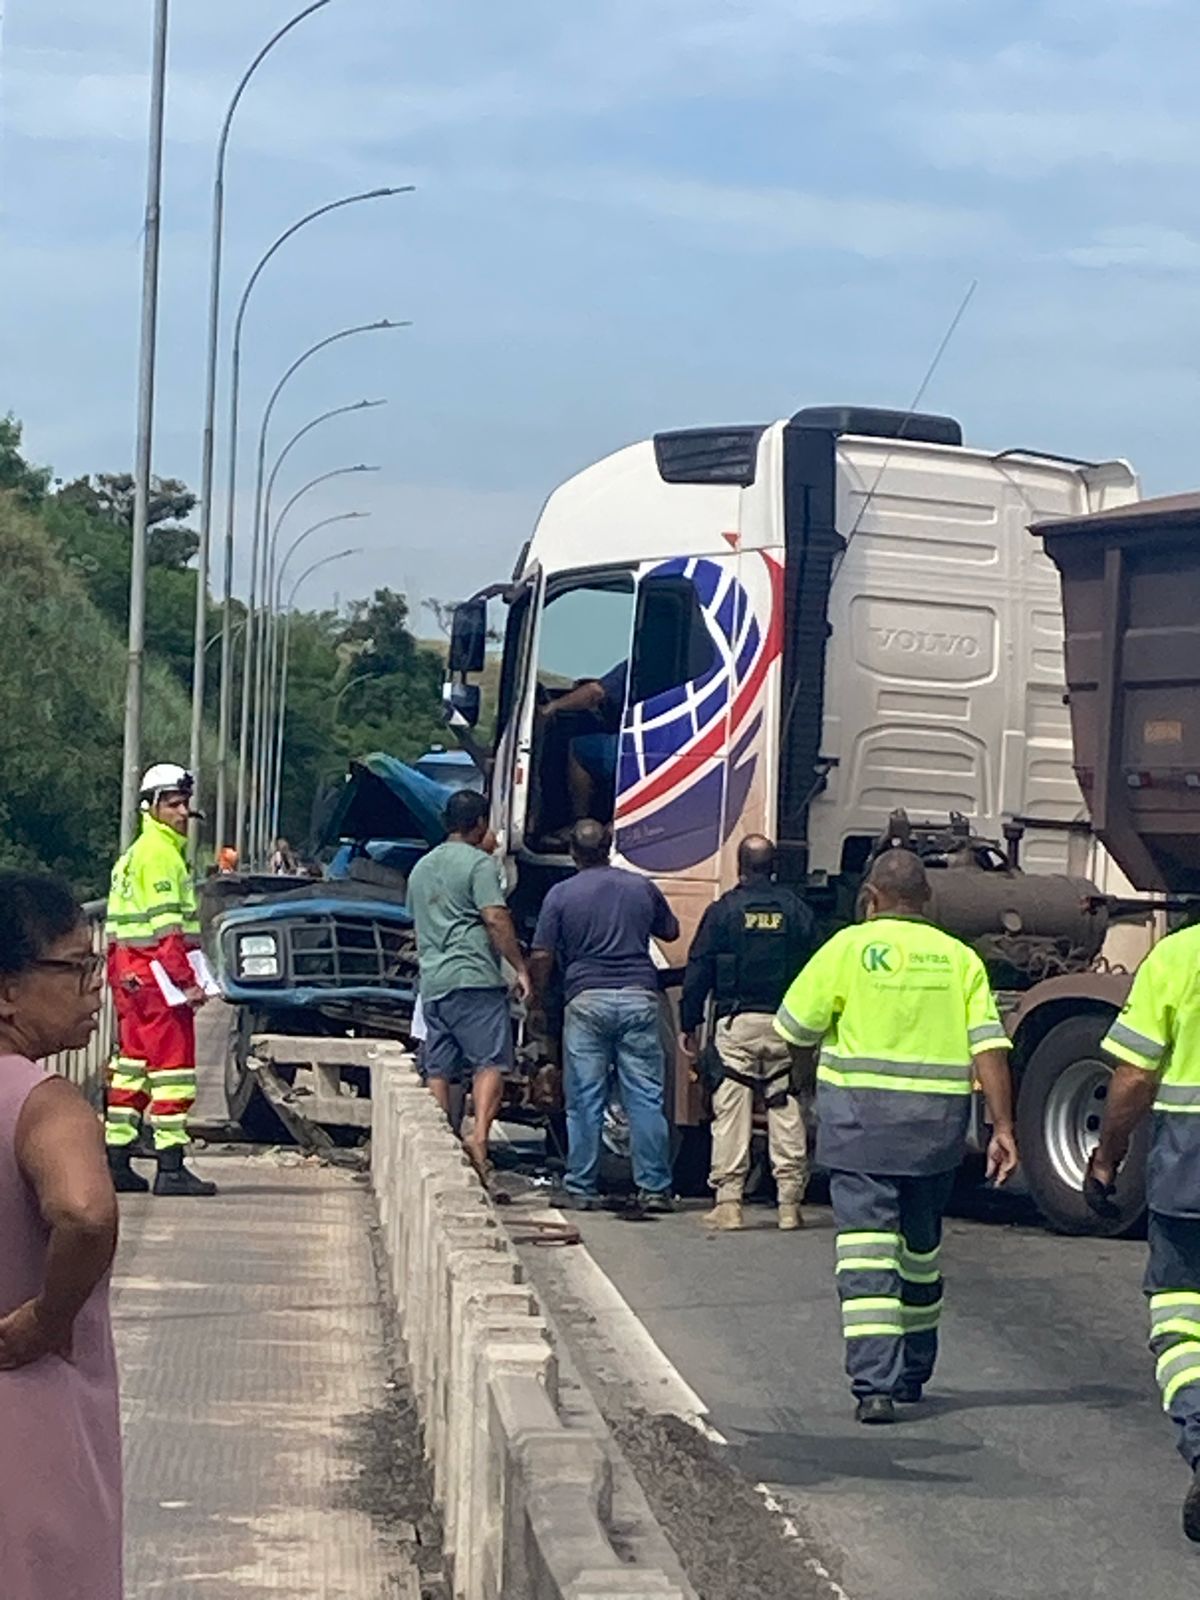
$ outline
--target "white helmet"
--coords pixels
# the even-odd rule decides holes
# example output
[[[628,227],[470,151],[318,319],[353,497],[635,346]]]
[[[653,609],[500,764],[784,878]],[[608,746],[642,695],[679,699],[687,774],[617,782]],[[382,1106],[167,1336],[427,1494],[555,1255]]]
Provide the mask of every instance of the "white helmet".
[[[181,766],[171,763],[160,763],[152,766],[144,773],[139,789],[141,808],[147,811],[155,804],[163,792],[172,791],[180,792],[190,799],[194,790],[195,782],[193,774]]]

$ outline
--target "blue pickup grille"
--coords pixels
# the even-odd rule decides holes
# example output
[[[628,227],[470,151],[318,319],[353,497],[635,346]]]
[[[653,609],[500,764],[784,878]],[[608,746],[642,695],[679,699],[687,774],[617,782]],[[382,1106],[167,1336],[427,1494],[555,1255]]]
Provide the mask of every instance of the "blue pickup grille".
[[[411,929],[377,919],[339,915],[315,915],[287,923],[291,980],[297,986],[335,989],[369,987],[410,989],[415,985],[417,973],[415,938]]]

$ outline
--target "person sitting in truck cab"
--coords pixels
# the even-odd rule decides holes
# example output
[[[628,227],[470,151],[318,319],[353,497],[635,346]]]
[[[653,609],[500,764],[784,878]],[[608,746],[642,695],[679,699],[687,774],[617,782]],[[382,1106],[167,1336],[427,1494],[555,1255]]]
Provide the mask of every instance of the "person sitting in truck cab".
[[[567,764],[567,782],[573,820],[593,818],[610,822],[613,812],[620,733],[629,678],[629,663],[624,659],[598,679],[583,679],[567,692],[547,704],[543,714],[547,720],[572,712],[591,712],[596,720],[596,731],[573,736],[569,742]]]

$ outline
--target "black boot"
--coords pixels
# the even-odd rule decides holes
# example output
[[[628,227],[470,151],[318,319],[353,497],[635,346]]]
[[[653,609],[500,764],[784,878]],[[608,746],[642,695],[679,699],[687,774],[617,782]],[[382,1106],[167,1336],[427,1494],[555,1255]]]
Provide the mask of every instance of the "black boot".
[[[217,1194],[217,1187],[214,1183],[201,1180],[184,1165],[184,1151],[182,1145],[158,1151],[158,1171],[154,1182],[153,1191],[156,1196],[206,1197]]]
[[[114,1187],[117,1193],[145,1193],[149,1191],[150,1185],[148,1181],[133,1170],[131,1163],[132,1147],[108,1145],[107,1150],[108,1164]]]
[[[866,1395],[858,1401],[856,1409],[856,1420],[863,1424],[875,1426],[892,1424],[897,1421],[893,1401],[889,1395]]]

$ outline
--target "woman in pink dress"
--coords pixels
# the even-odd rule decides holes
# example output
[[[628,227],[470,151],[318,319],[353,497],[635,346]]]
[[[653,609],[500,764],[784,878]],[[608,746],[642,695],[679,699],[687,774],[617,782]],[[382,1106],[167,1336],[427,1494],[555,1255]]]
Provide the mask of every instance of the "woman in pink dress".
[[[118,1387],[108,1303],[108,1279],[117,1237],[116,1205],[97,1116],[78,1089],[36,1065],[43,1057],[85,1044],[94,1030],[101,999],[102,970],[77,904],[66,885],[48,876],[3,871],[0,875],[0,1596],[5,1600],[122,1600],[122,1501]]]

